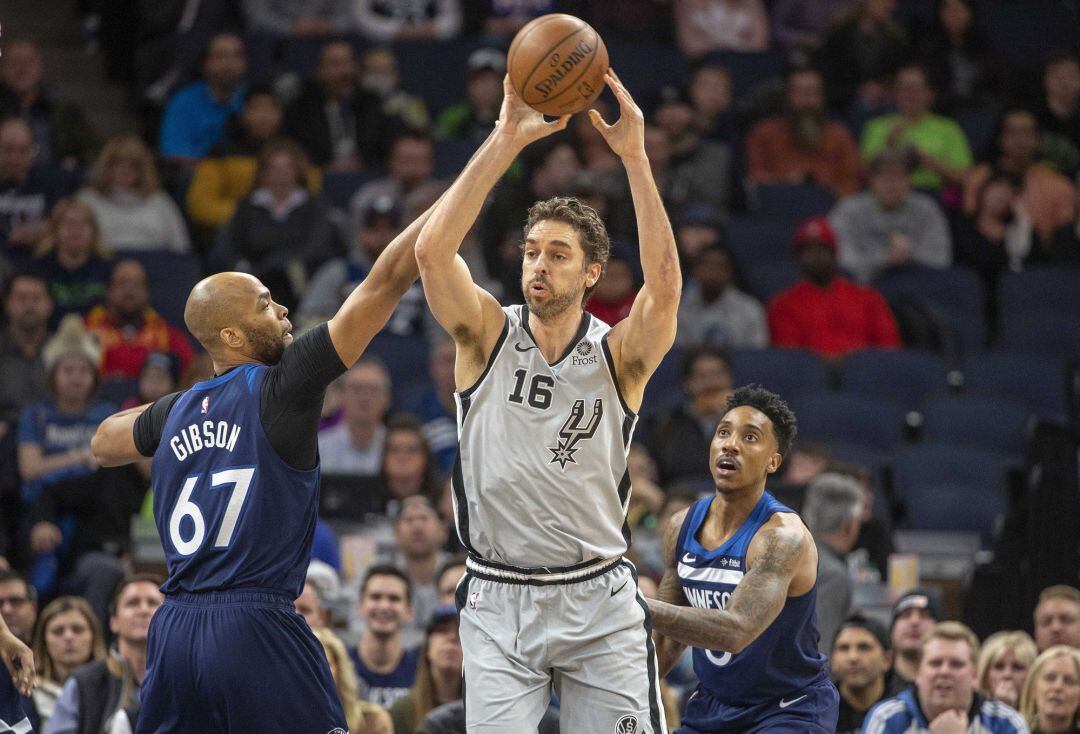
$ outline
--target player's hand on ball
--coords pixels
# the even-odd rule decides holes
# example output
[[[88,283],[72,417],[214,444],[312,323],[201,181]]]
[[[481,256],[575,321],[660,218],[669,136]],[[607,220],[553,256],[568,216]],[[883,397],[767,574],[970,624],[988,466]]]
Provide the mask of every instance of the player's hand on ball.
[[[497,128],[501,134],[509,136],[519,148],[523,148],[529,144],[558,131],[565,129],[571,115],[564,115],[550,122],[544,119],[544,115],[527,105],[514,90],[508,74],[503,79],[504,97],[498,121],[496,122]]]
[[[34,658],[32,651],[9,631],[0,636],[0,654],[17,690],[24,696],[29,696],[36,685]]]
[[[644,118],[642,112],[618,77],[613,69],[609,69],[604,78],[619,102],[620,114],[618,121],[611,125],[607,124],[597,110],[589,109],[589,116],[592,123],[614,152],[623,159],[645,156],[644,141]]]

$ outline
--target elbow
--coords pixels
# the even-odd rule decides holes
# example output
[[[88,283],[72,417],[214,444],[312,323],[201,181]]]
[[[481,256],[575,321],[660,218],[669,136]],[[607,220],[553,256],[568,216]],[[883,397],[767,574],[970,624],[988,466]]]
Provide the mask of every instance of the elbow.
[[[108,440],[107,431],[108,419],[100,425],[92,438],[90,444],[90,450],[94,460],[97,464],[103,467],[108,467],[117,465],[115,458],[108,450]]]

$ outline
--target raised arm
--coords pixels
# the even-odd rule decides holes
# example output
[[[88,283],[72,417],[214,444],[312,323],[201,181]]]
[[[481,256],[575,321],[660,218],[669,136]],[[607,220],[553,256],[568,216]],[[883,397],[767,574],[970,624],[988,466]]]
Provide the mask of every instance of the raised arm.
[[[497,300],[475,284],[465,263],[457,254],[461,242],[472,227],[489,193],[525,145],[566,127],[569,115],[552,122],[545,121],[542,115],[523,103],[505,76],[502,108],[495,128],[447,192],[420,233],[415,250],[426,298],[437,321],[453,337],[459,348],[458,368],[459,384],[473,380],[460,378],[469,374],[471,369],[484,364],[502,325],[502,315]]]
[[[620,104],[620,119],[613,125],[607,125],[595,110],[589,112],[593,124],[622,160],[628,176],[635,211],[644,284],[636,297],[628,317],[613,328],[609,343],[623,395],[630,408],[636,411],[640,406],[646,383],[674,342],[682,281],[674,235],[645,152],[643,114],[613,70],[609,70],[606,80]]]
[[[756,535],[747,554],[748,571],[736,587],[726,609],[701,609],[679,606],[661,600],[648,600],[654,627],[658,632],[684,644],[704,649],[739,653],[776,619],[785,604],[793,579],[803,563],[809,561],[812,545],[809,534],[796,518],[777,513]],[[673,547],[672,557],[666,560],[670,567],[675,564]]]

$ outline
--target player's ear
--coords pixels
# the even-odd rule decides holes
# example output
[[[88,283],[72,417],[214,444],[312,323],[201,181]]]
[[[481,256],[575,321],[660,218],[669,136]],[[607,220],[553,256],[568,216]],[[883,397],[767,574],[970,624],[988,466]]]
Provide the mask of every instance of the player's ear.
[[[233,349],[237,349],[242,346],[245,340],[244,335],[238,330],[232,327],[225,327],[219,331],[219,337],[226,347]]]
[[[596,285],[602,273],[602,264],[593,262],[587,265],[586,270],[586,287],[592,287]]]
[[[783,457],[778,451],[770,457],[770,460],[767,466],[767,473],[772,474],[776,472],[782,464]]]

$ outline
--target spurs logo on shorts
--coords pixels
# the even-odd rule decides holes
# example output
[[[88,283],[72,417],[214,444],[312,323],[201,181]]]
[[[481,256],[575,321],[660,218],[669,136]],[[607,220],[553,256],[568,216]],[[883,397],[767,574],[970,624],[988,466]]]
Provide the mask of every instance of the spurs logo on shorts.
[[[635,734],[638,730],[638,720],[636,716],[632,715],[625,715],[617,721],[614,730],[615,734]]]
[[[580,399],[575,401],[569,416],[559,432],[559,439],[557,447],[548,447],[553,456],[549,463],[558,462],[564,471],[567,463],[577,463],[574,457],[578,442],[589,439],[594,435],[603,415],[603,400],[598,398],[594,401],[592,413],[587,423],[584,423],[585,401]]]

